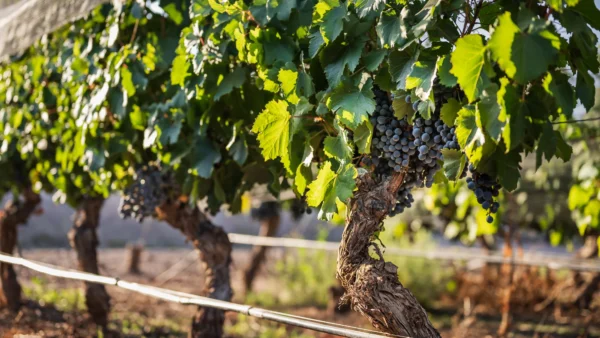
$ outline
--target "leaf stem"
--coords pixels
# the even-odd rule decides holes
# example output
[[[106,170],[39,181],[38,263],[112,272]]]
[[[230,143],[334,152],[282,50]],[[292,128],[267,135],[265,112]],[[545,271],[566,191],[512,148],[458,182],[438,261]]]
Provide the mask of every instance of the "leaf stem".
[[[589,121],[595,121],[600,120],[600,117],[594,117],[592,118],[581,119],[573,120],[561,121],[555,122],[551,122],[551,124],[566,124],[579,123]]]

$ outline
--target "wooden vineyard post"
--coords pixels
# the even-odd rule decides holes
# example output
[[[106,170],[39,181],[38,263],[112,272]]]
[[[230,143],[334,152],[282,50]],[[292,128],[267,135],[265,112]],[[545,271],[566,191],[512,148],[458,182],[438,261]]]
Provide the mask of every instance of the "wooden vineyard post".
[[[346,298],[350,301],[352,308],[367,317],[375,327],[385,332],[418,338],[441,337],[429,320],[426,311],[418,302],[412,293],[399,282],[396,266],[390,262],[385,262],[381,255],[378,247],[373,241],[375,231],[379,231],[391,205],[395,202],[395,196],[403,181],[404,173],[398,173],[383,182],[376,182],[368,174],[358,177],[358,189],[350,202],[349,206],[351,213],[347,221],[338,253],[337,277],[346,291]],[[380,255],[380,259],[372,258],[368,252],[371,247]]]
[[[40,196],[34,192],[28,187],[23,193],[23,201],[12,200],[6,203],[5,207],[0,216],[0,252],[8,254],[12,254],[17,243],[18,225],[26,223],[29,218],[41,201]],[[17,311],[21,304],[21,288],[12,265],[4,263],[0,263],[0,282],[1,286],[0,301],[0,305],[6,306],[13,311]]]
[[[126,258],[127,272],[133,274],[141,274],[140,265],[141,257],[143,250],[143,245],[139,244],[131,244],[126,247],[126,253],[127,257]]]
[[[105,199],[99,197],[95,198],[88,197],[83,199],[75,213],[73,226],[68,235],[71,246],[76,252],[78,261],[79,269],[85,272],[99,274],[97,252],[97,248],[99,244],[97,233],[100,217],[100,212]],[[104,286],[99,284],[89,283],[85,283],[85,289],[86,305],[93,321],[99,326],[106,327],[108,320],[108,316],[110,309],[110,298]]]
[[[226,233],[221,227],[216,226],[196,207],[192,207],[185,203],[177,201],[164,203],[156,209],[159,217],[173,227],[181,231],[198,251],[201,263],[204,270],[205,280],[203,294],[208,297],[220,300],[229,301],[234,294],[230,283],[230,270],[232,246]],[[223,326],[225,318],[224,311],[219,309],[199,307],[192,321],[190,336],[195,338],[204,337],[223,337]]]

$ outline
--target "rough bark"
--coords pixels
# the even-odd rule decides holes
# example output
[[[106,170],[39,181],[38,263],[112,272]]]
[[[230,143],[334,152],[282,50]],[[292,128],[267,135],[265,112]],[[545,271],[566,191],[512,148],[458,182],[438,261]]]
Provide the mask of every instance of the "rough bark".
[[[97,253],[97,249],[99,242],[97,235],[97,230],[99,223],[101,209],[104,202],[104,198],[84,198],[75,213],[73,226],[68,235],[71,246],[76,252],[78,261],[79,269],[85,272],[99,274]],[[85,289],[86,305],[93,321],[99,326],[106,327],[108,320],[108,316],[110,309],[110,298],[104,286],[99,284],[89,283],[84,283]]]
[[[0,217],[0,252],[8,254],[12,254],[17,243],[17,227],[21,224],[25,224],[30,216],[35,210],[41,201],[41,197],[30,189],[26,189],[23,194],[23,201],[8,201]],[[1,286],[0,301],[0,306],[6,306],[13,311],[17,311],[21,304],[21,288],[16,276],[13,266],[5,263],[0,263],[0,282]]]
[[[387,333],[406,335],[416,338],[433,337],[441,337],[429,320],[426,312],[416,299],[413,294],[400,283],[398,279],[397,267],[390,262],[385,262],[379,251],[379,247],[373,241],[375,232],[381,230],[382,222],[386,216],[389,209],[395,201],[395,194],[401,185],[404,176],[401,172],[382,183],[377,182],[368,175],[361,176],[358,180],[358,190],[350,203],[351,214],[348,219],[338,253],[337,277],[346,291],[346,298],[350,300],[353,309],[366,316],[375,327]],[[380,255],[380,259],[373,259],[368,252],[371,247]]]
[[[191,207],[185,203],[166,203],[157,208],[159,218],[181,231],[199,252],[200,260],[205,272],[205,280],[203,294],[208,297],[225,301],[229,301],[234,293],[230,284],[230,268],[232,246],[226,233],[221,227],[216,226],[196,207]],[[216,309],[199,307],[192,321],[190,337],[223,337],[223,326],[225,318],[224,311]]]
[[[258,271],[265,258],[268,247],[262,246],[254,246],[252,252],[249,265],[245,270],[244,275],[245,290],[248,292],[252,290],[252,285]],[[260,223],[259,236],[273,237],[277,233],[280,223],[280,216],[278,206],[272,208],[273,213],[266,217],[260,219]]]

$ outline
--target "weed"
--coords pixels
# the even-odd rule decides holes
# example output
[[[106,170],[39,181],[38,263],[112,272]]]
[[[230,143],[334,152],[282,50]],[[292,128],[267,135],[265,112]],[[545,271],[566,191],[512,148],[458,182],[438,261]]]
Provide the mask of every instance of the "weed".
[[[304,333],[299,329],[288,327],[284,325],[274,323],[239,314],[233,324],[225,326],[226,335],[233,337],[256,338],[311,338],[315,335],[309,335]]]
[[[70,311],[85,310],[85,299],[82,290],[77,288],[55,289],[47,287],[47,282],[45,279],[38,277],[33,277],[31,281],[33,285],[24,287],[23,291],[26,297],[36,301],[43,305],[51,304],[61,311]]]

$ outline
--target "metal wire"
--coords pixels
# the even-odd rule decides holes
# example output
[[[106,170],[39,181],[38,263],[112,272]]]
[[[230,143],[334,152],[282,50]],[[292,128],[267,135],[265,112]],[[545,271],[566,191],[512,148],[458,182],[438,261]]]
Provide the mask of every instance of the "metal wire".
[[[543,267],[555,270],[562,269],[567,269],[575,271],[600,272],[600,260],[567,259],[546,253],[532,252],[525,252],[523,257],[506,257],[496,254],[485,254],[476,249],[461,249],[449,248],[429,250],[428,251],[396,248],[386,248],[382,252],[392,255],[430,259],[430,260],[469,261],[477,261],[489,263],[507,263],[519,265]],[[329,251],[337,251],[340,243],[290,238],[257,236],[240,234],[230,233],[229,238],[232,243],[239,244],[262,246],[326,250]]]
[[[22,258],[0,253],[0,262],[18,265],[49,275],[64,278],[119,287],[130,291],[181,304],[202,306],[241,313],[250,316],[325,333],[352,338],[367,338],[402,337],[395,335],[391,335],[370,330],[320,321],[314,319],[277,312],[242,304],[238,304],[181,292],[130,282],[116,278],[71,270]]]

